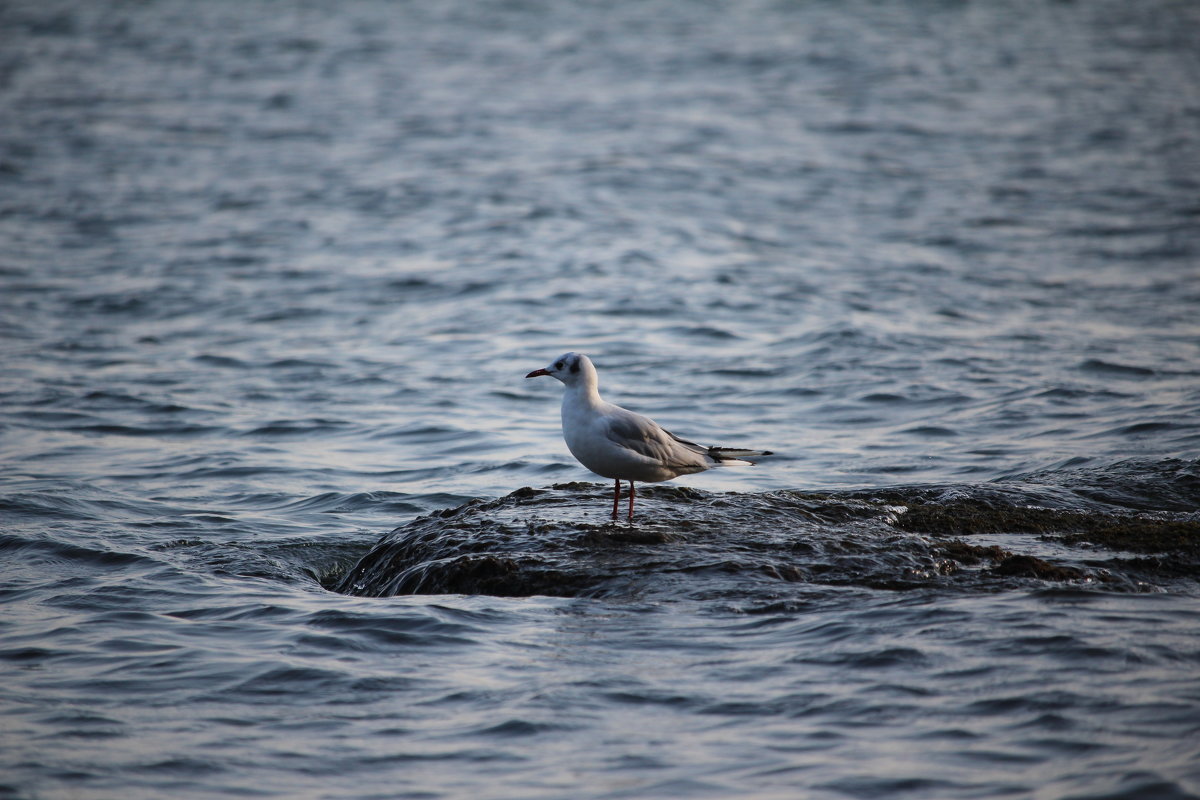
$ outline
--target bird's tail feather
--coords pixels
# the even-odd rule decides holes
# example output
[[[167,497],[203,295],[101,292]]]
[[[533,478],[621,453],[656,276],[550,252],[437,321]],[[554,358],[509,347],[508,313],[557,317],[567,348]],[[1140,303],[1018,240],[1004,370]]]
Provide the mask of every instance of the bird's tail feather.
[[[723,466],[746,466],[755,465],[752,461],[744,460],[748,457],[755,457],[773,455],[772,451],[722,447],[710,447],[707,454]]]

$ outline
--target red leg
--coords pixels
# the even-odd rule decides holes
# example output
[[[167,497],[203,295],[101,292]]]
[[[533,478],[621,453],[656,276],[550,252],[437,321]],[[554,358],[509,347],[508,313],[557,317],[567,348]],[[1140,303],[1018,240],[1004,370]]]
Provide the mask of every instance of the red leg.
[[[632,480],[630,481],[629,502],[629,506],[628,517],[629,521],[633,521],[633,514],[635,491],[634,484]]]
[[[620,492],[620,480],[615,478],[614,493],[614,502],[612,514],[612,518],[615,519],[618,517],[618,507]]]

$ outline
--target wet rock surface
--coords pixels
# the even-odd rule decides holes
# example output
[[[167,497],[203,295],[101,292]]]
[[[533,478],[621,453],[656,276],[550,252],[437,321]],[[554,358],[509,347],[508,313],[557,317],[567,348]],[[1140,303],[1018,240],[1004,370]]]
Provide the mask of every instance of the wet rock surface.
[[[788,584],[822,584],[905,590],[937,585],[987,591],[1017,580],[1061,582],[1143,592],[1174,580],[1193,580],[1199,576],[1200,522],[1184,514],[1043,508],[1019,504],[1018,494],[989,487],[922,487],[871,493],[809,493],[788,491],[753,494],[720,494],[673,486],[646,487],[640,494],[639,517],[632,523],[606,519],[608,488],[602,485],[570,482],[543,489],[523,488],[495,501],[474,501],[422,517],[389,533],[332,586],[337,592],[365,596],[409,594],[487,594],[505,596],[643,596],[664,595],[772,597],[787,593]]]

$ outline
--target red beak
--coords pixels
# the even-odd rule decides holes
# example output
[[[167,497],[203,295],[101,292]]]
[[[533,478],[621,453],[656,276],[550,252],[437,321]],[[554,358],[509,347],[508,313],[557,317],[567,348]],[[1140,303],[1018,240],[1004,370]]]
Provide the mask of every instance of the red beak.
[[[531,372],[524,377],[528,378],[549,375],[551,374],[544,368],[538,369]]]

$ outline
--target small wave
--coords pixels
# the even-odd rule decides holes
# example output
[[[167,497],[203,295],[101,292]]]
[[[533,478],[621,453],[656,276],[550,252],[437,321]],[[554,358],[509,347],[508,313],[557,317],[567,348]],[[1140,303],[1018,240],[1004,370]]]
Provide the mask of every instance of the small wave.
[[[105,410],[140,410],[158,414],[173,414],[188,411],[187,407],[176,404],[149,400],[120,392],[104,391],[93,391],[83,396],[80,402],[81,406]]]
[[[79,432],[116,436],[164,438],[181,437],[185,438],[209,435],[224,432],[224,427],[178,422],[177,423],[154,425],[130,425],[103,423],[63,426],[67,429]]]
[[[336,365],[330,362],[316,360],[297,358],[286,358],[269,362],[265,366],[272,369],[326,369],[335,367]]]
[[[155,561],[147,556],[114,550],[89,547],[63,542],[48,538],[42,539],[33,539],[12,534],[0,534],[0,552],[7,553],[9,558],[40,562],[53,562],[72,561],[106,568],[141,565],[157,565]]]
[[[489,726],[477,731],[480,736],[492,736],[507,739],[514,737],[526,737],[569,730],[569,726],[550,723],[542,723],[521,719],[511,719]]]
[[[244,701],[254,698],[265,699],[275,697],[311,694],[324,694],[348,689],[349,678],[345,673],[311,667],[280,667],[263,670],[258,674],[218,693],[218,697],[228,700],[237,699]]]
[[[1117,377],[1150,377],[1157,374],[1155,370],[1139,366],[1109,362],[1097,359],[1087,359],[1078,366],[1084,371],[1111,375]]]
[[[1156,511],[1179,513],[1193,512],[1200,508],[1200,461],[1176,459],[1161,460],[1130,459],[1105,465],[1086,464],[1081,467],[1068,462],[1049,469],[1023,474],[1010,479],[1027,485],[1061,487],[1077,498],[1093,501],[1103,507],[1115,507],[1145,512]]]
[[[51,424],[69,423],[83,420],[96,420],[95,416],[91,414],[73,411],[58,411],[22,410],[17,416],[24,421]]]
[[[195,363],[206,366],[236,369],[244,369],[250,367],[247,363],[234,357],[208,354],[203,354],[192,359]]]
[[[356,613],[339,610],[324,610],[311,615],[306,622],[307,627],[335,633],[338,641],[344,644],[347,639],[354,640],[366,649],[384,648],[389,649],[398,645],[408,647],[434,647],[469,643],[481,637],[483,629],[460,620],[439,619],[435,613],[423,609],[419,611],[398,613],[382,618],[375,614]]]
[[[1142,435],[1182,429],[1191,429],[1197,427],[1193,425],[1184,425],[1176,422],[1158,421],[1146,421],[1119,427],[1105,433],[1126,436],[1142,436]]]
[[[1053,400],[1074,401],[1096,398],[1118,398],[1127,397],[1131,395],[1106,389],[1088,389],[1077,387],[1060,386],[1051,388],[1035,393],[1033,397]]]
[[[299,476],[303,474],[303,470],[296,468],[259,465],[232,465],[200,466],[196,468],[179,473],[180,478],[194,479],[203,478],[245,478],[287,475]]]
[[[295,307],[276,310],[252,317],[249,321],[255,324],[286,322],[296,320],[306,321],[325,316],[328,312],[322,309],[316,308]]]
[[[0,498],[0,510],[12,516],[53,517],[82,520],[125,518],[137,519],[158,514],[162,509],[157,503],[119,495],[103,495],[83,484],[67,484],[50,491],[14,491]]]
[[[330,492],[266,507],[303,511],[317,511],[327,513],[346,513],[369,509],[380,513],[385,512],[399,515],[414,514],[426,510],[425,506],[412,500],[410,495],[395,492],[377,491],[375,492],[361,492],[349,494]]]
[[[412,426],[379,428],[369,438],[376,439],[395,439],[418,443],[447,442],[475,438],[480,436],[480,431],[449,426],[417,424]]]
[[[699,338],[713,340],[734,340],[742,338],[732,331],[712,326],[678,326],[666,329],[668,332],[692,338]]]
[[[728,367],[708,370],[704,371],[707,374],[738,379],[754,379],[775,377],[784,374],[784,370],[780,368],[754,367]]]
[[[952,429],[940,426],[925,425],[904,429],[900,432],[926,438],[942,438],[955,437],[960,434]]]
[[[845,667],[849,669],[887,669],[899,667],[906,668],[926,665],[929,660],[925,654],[918,650],[906,647],[886,647],[878,650],[835,651],[830,653],[801,657],[796,660],[805,663],[815,663]]]
[[[246,431],[242,435],[250,437],[278,438],[304,436],[323,433],[344,431],[353,426],[346,421],[317,418],[302,420],[277,420]]]

